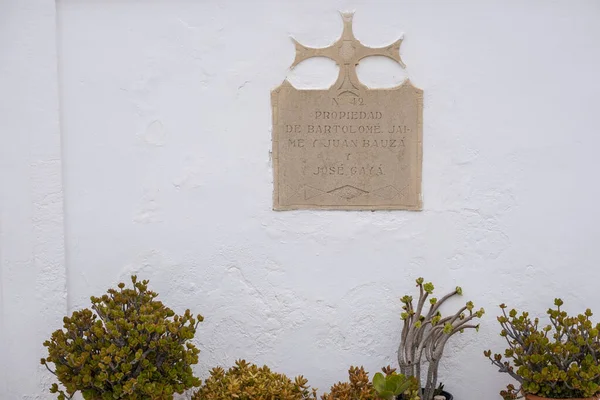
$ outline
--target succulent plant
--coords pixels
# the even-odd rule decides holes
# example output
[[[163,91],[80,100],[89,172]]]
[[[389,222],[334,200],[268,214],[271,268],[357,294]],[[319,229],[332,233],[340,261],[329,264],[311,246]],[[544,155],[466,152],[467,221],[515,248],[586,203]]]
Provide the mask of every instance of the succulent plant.
[[[376,373],[373,379],[373,383],[370,382],[368,373],[361,367],[351,366],[348,372],[349,378],[348,382],[338,382],[331,387],[330,392],[321,396],[321,400],[392,400],[398,398],[401,394],[404,400],[419,400],[418,393],[418,384],[415,378],[410,378],[397,373],[389,366],[382,369],[383,373]]]
[[[385,375],[379,372],[374,375],[373,380],[373,386],[378,395],[378,397],[384,400],[394,400],[402,395],[403,400],[419,400],[418,394],[419,390],[419,385],[416,379],[417,378],[404,376],[393,371]]]
[[[376,393],[370,381],[369,376],[362,366],[360,367],[351,366],[348,372],[349,378],[349,382],[339,382],[333,385],[330,389],[330,393],[326,393],[321,396],[321,400],[372,400],[377,398]]]
[[[507,311],[507,305],[501,304],[502,315],[497,318],[502,328],[500,335],[506,339],[508,347],[503,354],[492,354],[491,350],[484,351],[484,355],[490,359],[493,365],[498,366],[500,372],[507,373],[520,383],[518,388],[511,384],[499,394],[506,400],[519,398],[520,394],[532,394],[549,398],[588,398],[600,394],[600,324],[594,324],[590,319],[593,315],[590,309],[576,316],[570,316],[560,308],[564,302],[560,299],[555,299],[554,307],[547,310],[550,324],[540,327],[539,317],[532,319],[527,311],[520,313],[514,309]]]
[[[155,299],[158,295],[148,289],[148,280],[138,281],[136,276],[131,276],[132,288],[125,288],[125,283],[118,283],[118,289],[110,289],[102,297],[91,297],[92,308],[74,312],[70,317],[65,317],[63,329],[56,330],[44,344],[49,355],[40,362],[56,376],[63,389],[55,382],[49,391],[58,395],[58,400],[71,399],[78,391],[87,400],[128,399],[132,400],[151,399],[161,400],[172,399],[174,393],[182,393],[186,390],[200,385],[200,380],[193,376],[191,365],[197,364],[199,351],[189,340],[193,338],[202,316],[193,317],[188,309],[183,315],[178,315]],[[49,366],[54,363],[54,370]]]
[[[192,400],[301,400],[316,399],[316,389],[311,390],[303,376],[298,376],[293,381],[285,375],[273,372],[266,366],[261,367],[248,363],[244,360],[238,360],[233,367],[226,371],[220,367],[213,368],[210,372],[210,376],[193,396]]]
[[[473,303],[469,301],[455,313],[443,317],[439,308],[449,299],[458,295],[462,295],[462,289],[458,287],[440,299],[429,297],[434,292],[434,286],[431,282],[425,283],[423,278],[418,278],[416,282],[419,292],[419,297],[415,305],[413,301],[413,297],[408,295],[401,298],[403,304],[401,316],[403,323],[401,338],[398,350],[398,361],[401,374],[414,378],[424,386],[419,396],[424,400],[432,400],[435,394],[438,375],[438,370],[445,346],[450,338],[457,333],[462,333],[467,329],[479,329],[479,325],[471,323],[474,319],[483,317],[484,309],[475,310]],[[425,381],[421,382],[423,363],[427,362],[427,371]],[[426,309],[427,298],[430,306]]]

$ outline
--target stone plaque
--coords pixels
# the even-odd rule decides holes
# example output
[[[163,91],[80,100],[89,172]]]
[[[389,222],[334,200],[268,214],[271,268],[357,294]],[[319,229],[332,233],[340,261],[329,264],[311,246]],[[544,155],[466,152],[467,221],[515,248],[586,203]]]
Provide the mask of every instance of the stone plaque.
[[[342,37],[328,48],[308,48],[295,41],[296,57],[292,67],[311,57],[327,57],[336,61],[340,69],[337,81],[328,90],[298,90],[286,80],[272,92],[274,192],[274,210],[312,209],[371,210],[392,209],[421,210],[422,140],[422,106],[423,92],[407,80],[399,86],[388,89],[370,89],[359,81],[355,69],[361,59],[370,56],[387,56],[404,67],[399,51],[402,39],[382,48],[365,47],[355,38],[352,31],[352,14],[342,13],[344,27]]]

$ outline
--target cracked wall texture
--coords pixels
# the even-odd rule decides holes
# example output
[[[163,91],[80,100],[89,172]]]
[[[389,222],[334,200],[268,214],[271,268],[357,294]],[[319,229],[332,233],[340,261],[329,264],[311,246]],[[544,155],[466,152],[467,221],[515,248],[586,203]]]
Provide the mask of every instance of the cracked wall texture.
[[[468,299],[487,309],[479,334],[468,332],[449,343],[440,378],[457,399],[495,398],[506,380],[481,356],[484,348],[502,348],[495,317],[500,302],[542,314],[556,296],[562,296],[569,310],[600,309],[597,293],[600,226],[598,171],[600,167],[597,111],[600,107],[599,5],[596,1],[550,2],[336,1],[138,1],[116,2],[62,0],[6,1],[0,5],[0,166],[0,258],[1,264],[0,399],[48,399],[49,374],[39,368],[43,339],[59,326],[64,312],[87,306],[91,295],[97,295],[134,273],[149,280],[163,301],[180,313],[187,307],[206,316],[195,340],[202,351],[196,371],[202,378],[213,365],[229,366],[237,357],[266,364],[290,375],[303,374],[322,392],[344,377],[349,364],[363,364],[370,372],[394,361],[399,335],[400,296],[413,290],[416,276],[432,279],[441,293],[461,284]],[[407,77],[425,91],[424,114],[423,212],[271,212],[272,191],[270,90],[288,76],[296,84],[311,88],[329,84],[337,71],[324,60],[310,61],[289,72],[295,54],[290,35],[310,46],[325,46],[337,38],[342,26],[337,10],[356,10],[355,35],[368,46],[384,45],[404,33],[402,56],[408,67],[403,71],[388,60],[364,60],[358,76],[369,85],[393,86]]]

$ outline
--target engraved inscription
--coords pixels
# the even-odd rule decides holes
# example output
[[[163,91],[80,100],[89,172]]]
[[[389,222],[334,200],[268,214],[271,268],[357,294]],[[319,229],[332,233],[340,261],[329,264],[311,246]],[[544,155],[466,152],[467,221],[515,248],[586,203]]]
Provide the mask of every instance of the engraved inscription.
[[[404,66],[399,55],[400,40],[382,48],[370,48],[361,44],[352,34],[352,14],[343,14],[344,30],[341,38],[330,47],[319,49],[307,48],[296,41],[296,58],[293,66],[310,57],[321,56],[332,58],[340,67],[340,73],[335,84],[326,90],[297,90],[287,80],[272,92],[273,118],[274,208],[280,210],[311,208],[357,210],[398,209],[421,210],[422,117],[422,92],[408,81],[393,89],[369,89],[357,79],[355,68],[361,58],[376,55],[388,56]]]

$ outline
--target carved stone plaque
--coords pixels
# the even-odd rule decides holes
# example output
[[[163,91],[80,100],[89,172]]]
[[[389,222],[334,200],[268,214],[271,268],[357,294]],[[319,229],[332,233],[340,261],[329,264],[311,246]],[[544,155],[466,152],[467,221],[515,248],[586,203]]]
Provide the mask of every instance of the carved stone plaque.
[[[370,56],[387,56],[405,67],[400,57],[401,39],[383,48],[370,48],[363,45],[354,37],[352,30],[352,14],[342,13],[344,27],[342,37],[328,48],[308,48],[295,41],[296,57],[292,67],[311,57],[327,57],[336,61],[340,69],[337,81],[328,90],[298,90],[286,80],[272,92],[273,132],[274,210],[313,209],[369,210],[394,209],[421,210],[422,140],[422,106],[423,92],[407,81],[397,87],[386,89],[370,89],[357,80],[356,67],[361,59]]]

